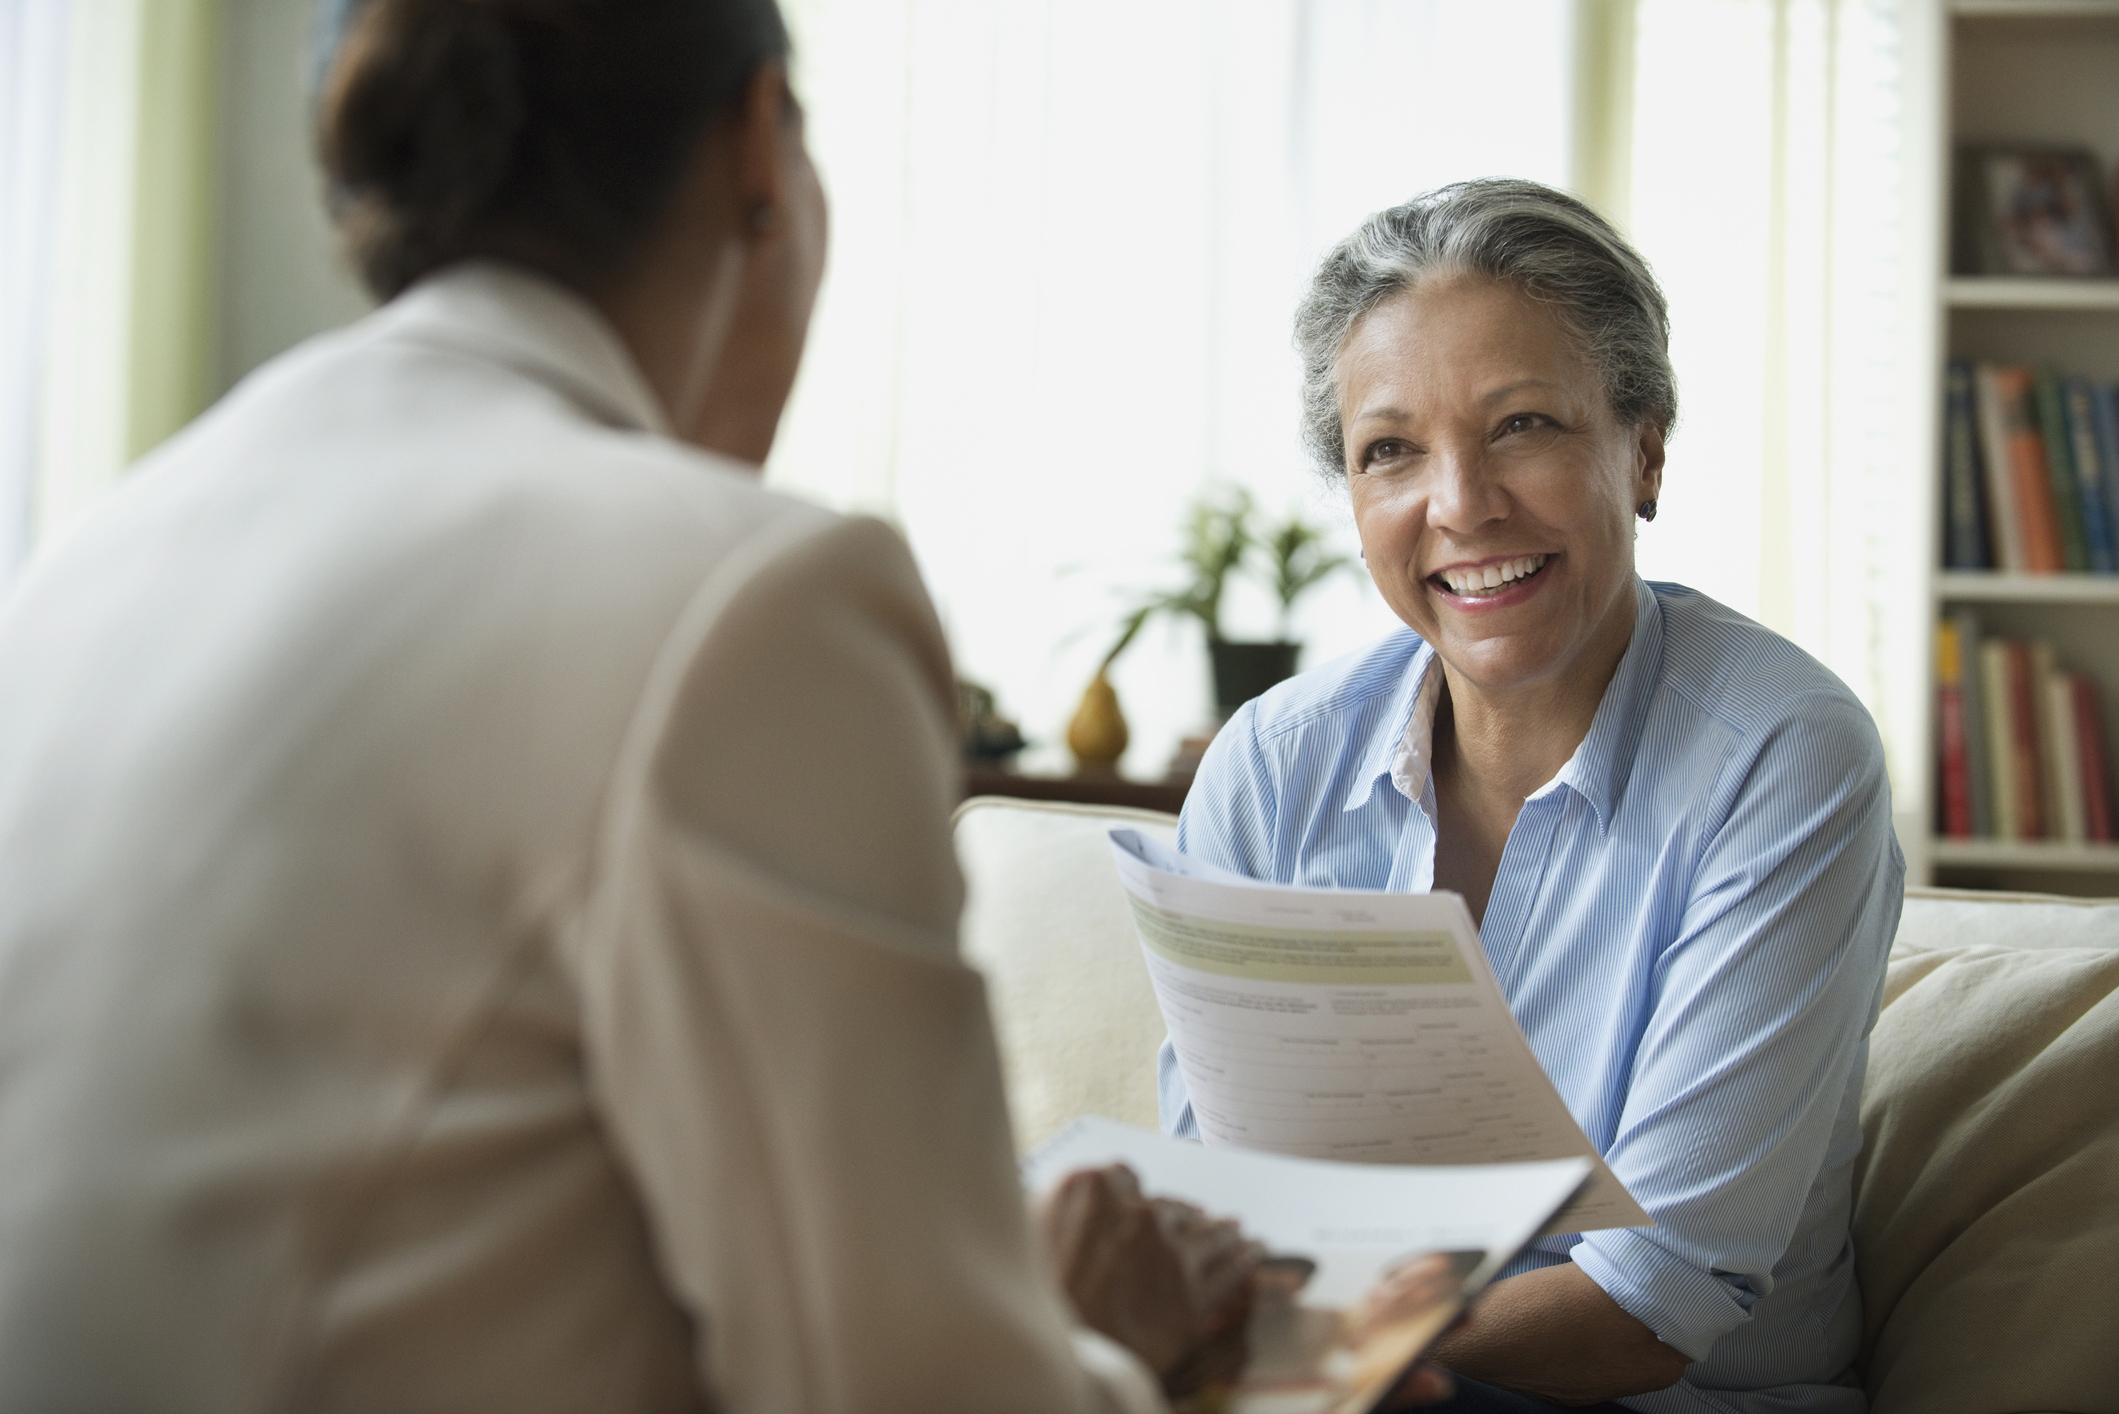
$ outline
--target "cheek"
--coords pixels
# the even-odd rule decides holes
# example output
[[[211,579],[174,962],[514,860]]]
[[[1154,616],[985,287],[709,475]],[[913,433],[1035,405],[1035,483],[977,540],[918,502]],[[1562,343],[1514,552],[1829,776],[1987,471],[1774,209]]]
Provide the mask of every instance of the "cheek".
[[[1403,483],[1368,481],[1356,478],[1350,480],[1350,502],[1360,540],[1372,562],[1406,552],[1416,543],[1424,526],[1425,502],[1415,489]]]

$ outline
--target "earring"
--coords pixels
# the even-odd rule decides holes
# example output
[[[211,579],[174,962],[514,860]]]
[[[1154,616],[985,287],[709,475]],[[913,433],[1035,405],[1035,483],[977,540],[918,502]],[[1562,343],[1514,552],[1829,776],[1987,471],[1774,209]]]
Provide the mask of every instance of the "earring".
[[[1637,514],[1642,521],[1652,522],[1657,516],[1657,500],[1649,499],[1642,502],[1637,508]]]
[[[776,213],[771,203],[761,202],[750,207],[747,213],[747,222],[751,231],[760,236],[771,234],[777,225]]]

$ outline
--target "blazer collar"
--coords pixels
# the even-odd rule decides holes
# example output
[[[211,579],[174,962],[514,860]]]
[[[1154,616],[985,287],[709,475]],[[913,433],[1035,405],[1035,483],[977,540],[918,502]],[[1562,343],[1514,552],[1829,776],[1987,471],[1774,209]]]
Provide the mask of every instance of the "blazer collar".
[[[379,333],[500,363],[556,389],[601,423],[671,437],[665,411],[615,330],[585,299],[553,280],[517,265],[479,259],[452,265],[421,280],[378,313]]]

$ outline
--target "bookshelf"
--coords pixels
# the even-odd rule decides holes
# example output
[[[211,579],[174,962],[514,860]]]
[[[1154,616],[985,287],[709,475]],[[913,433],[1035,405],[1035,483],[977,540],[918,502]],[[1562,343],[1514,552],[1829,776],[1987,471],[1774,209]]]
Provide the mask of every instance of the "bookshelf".
[[[1948,278],[1944,285],[1944,302],[1950,310],[1992,309],[2097,312],[2119,311],[2119,279],[2091,279],[2059,280],[2046,278],[1991,276]]]
[[[2022,141],[2086,146],[2096,154],[2108,182],[2119,159],[2119,0],[1954,0],[1913,11],[1930,28],[1912,37],[1911,54],[1933,84],[1908,110],[1916,146],[1931,166],[1915,190],[1932,203],[1936,225],[1934,320],[1936,387],[1930,405],[1940,409],[1940,367],[1948,357],[2047,366],[2105,382],[2119,381],[2119,279],[1975,276],[1952,273],[1948,265],[1954,158],[1961,143]],[[1917,439],[1931,486],[1935,543],[1928,570],[1934,618],[1972,610],[1985,637],[2044,640],[2064,665],[2093,679],[2098,690],[2106,742],[2119,748],[2119,575],[1944,571],[1940,477],[1940,437]],[[1939,724],[1931,708],[1923,757],[1929,773],[1917,827],[1907,831],[1909,882],[2119,896],[2119,845],[1942,837],[1936,827]]]

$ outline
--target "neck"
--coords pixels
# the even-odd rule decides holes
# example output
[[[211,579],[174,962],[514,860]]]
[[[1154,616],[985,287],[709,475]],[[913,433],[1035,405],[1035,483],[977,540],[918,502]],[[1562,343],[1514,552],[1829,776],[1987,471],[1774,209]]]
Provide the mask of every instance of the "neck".
[[[1436,772],[1453,787],[1475,797],[1507,804],[1510,816],[1530,794],[1549,782],[1581,745],[1632,636],[1635,598],[1629,591],[1585,646],[1560,671],[1533,681],[1497,689],[1475,682],[1443,662],[1448,699],[1446,712],[1438,712],[1433,755]]]
[[[699,425],[712,400],[714,376],[723,359],[741,301],[744,251],[740,241],[726,240],[711,252],[687,252],[688,258],[651,260],[621,285],[591,297],[616,330],[661,405],[672,432],[679,439],[700,444]]]

